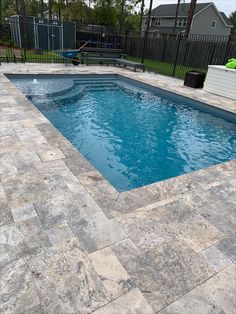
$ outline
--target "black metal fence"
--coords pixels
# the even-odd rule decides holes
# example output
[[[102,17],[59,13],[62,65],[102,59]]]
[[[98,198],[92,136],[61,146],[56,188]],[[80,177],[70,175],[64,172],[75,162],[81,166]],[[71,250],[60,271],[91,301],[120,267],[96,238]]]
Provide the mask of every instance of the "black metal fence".
[[[123,40],[123,36],[116,33],[112,33],[105,31],[101,26],[100,30],[99,28],[89,32],[88,30],[84,31],[80,29],[77,29],[76,34],[76,44],[77,48],[78,48],[90,40],[89,44],[91,47],[110,48],[123,48],[122,42]]]
[[[180,78],[184,78],[186,73],[191,70],[198,70],[206,73],[209,64],[225,64],[228,59],[232,57],[236,57],[236,39],[226,36],[213,36],[193,34],[188,35],[184,34],[158,34],[150,33],[146,43],[145,56],[144,62],[149,70],[158,73],[172,76]],[[143,54],[144,38],[137,34],[128,33],[124,34],[117,34],[101,26],[96,26],[83,27],[77,24],[75,35],[76,48],[78,48],[83,44],[90,40],[89,45],[94,47],[121,48],[128,54],[130,59],[140,62]],[[31,62],[54,62],[63,63],[63,57],[53,51],[46,50],[39,47],[30,50],[27,44],[27,37],[23,36],[24,42],[22,48],[17,45],[12,32],[12,25],[6,23],[0,25],[0,61],[14,62],[18,61]],[[19,27],[19,21],[14,21],[14,29]],[[74,46],[69,48],[75,48]]]
[[[220,65],[225,64],[228,59],[236,56],[236,39],[229,36],[217,36],[192,34],[188,35],[180,33],[176,35],[170,34],[160,34],[155,39],[151,35],[147,40],[145,52],[145,62],[148,68],[159,73],[174,76],[181,78],[184,78],[186,72],[190,70],[198,70],[206,72],[209,64],[215,64]],[[142,57],[144,44],[144,38],[142,37],[132,35],[126,37],[126,42],[124,45],[126,51],[129,55],[135,57],[137,61]]]

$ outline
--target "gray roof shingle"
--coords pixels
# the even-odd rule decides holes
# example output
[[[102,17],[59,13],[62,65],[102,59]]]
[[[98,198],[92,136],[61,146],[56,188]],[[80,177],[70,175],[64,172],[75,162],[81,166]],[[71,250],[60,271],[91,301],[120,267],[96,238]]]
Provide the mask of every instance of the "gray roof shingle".
[[[175,16],[177,4],[167,4],[163,5],[160,5],[152,10],[152,16]],[[181,3],[179,7],[179,16],[188,16],[188,12],[190,4],[191,3]],[[209,3],[197,3],[196,6],[195,10],[195,14],[202,10],[212,2],[207,2]]]
[[[165,17],[174,17],[176,13],[176,10],[177,4],[166,4],[164,5],[160,5],[152,10],[152,16]],[[181,3],[179,7],[178,17],[187,17],[190,4],[191,3]],[[209,5],[213,3],[211,2],[207,2],[205,3],[197,3],[196,5],[194,14],[195,14],[207,7]],[[224,12],[219,12],[225,23],[229,26],[233,26],[232,24]]]
[[[226,24],[230,26],[233,26],[231,22],[224,12],[219,12]]]

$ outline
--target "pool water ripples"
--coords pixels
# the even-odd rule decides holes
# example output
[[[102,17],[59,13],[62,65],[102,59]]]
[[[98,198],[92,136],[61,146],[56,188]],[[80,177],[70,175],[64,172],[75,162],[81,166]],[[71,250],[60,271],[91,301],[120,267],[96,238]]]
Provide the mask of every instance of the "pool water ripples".
[[[212,114],[206,113],[191,106],[191,100],[174,99],[147,90],[131,82],[127,82],[121,79],[99,79],[94,78],[84,79],[63,78],[64,82],[43,78],[38,77],[37,84],[32,84],[32,79],[22,79],[17,78],[13,80],[39,109],[51,122],[102,174],[117,190],[121,192],[149,184],[230,160],[236,157],[236,124],[225,120]]]

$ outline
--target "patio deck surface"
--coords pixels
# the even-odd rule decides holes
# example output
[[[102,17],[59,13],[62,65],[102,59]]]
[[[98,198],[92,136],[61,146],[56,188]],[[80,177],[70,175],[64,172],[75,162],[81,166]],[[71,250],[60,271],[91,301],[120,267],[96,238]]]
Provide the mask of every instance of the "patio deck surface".
[[[236,107],[232,100],[182,86],[184,81],[164,76],[130,71],[125,69],[102,66],[81,66],[77,67],[54,64],[1,64],[0,69],[0,313],[49,313],[137,314],[233,314],[236,310],[236,160],[119,194],[101,175],[21,93],[2,73],[46,73],[51,74],[116,73],[179,93],[235,113]]]

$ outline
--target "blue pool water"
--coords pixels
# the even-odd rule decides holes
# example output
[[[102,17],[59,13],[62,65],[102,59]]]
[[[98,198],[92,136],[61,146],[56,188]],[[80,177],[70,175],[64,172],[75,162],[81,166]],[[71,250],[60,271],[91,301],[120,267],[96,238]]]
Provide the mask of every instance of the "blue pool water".
[[[150,90],[144,86],[137,85],[134,81],[122,79],[121,77],[109,76],[92,77],[83,75],[75,77],[37,77],[37,81],[33,81],[33,77],[10,78],[16,83],[35,105],[51,122],[101,173],[118,191],[125,191],[193,171],[236,158],[236,124],[220,117],[209,113],[202,105],[185,98],[156,89]]]

